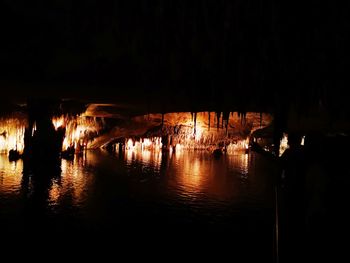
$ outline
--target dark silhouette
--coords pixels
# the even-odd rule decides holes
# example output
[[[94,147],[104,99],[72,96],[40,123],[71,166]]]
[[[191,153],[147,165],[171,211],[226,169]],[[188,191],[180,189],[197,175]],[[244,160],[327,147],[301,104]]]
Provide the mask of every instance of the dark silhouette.
[[[22,156],[18,150],[12,149],[9,152],[9,160],[12,161],[16,161],[22,157]]]
[[[318,134],[312,134],[307,137],[305,143],[307,159],[307,164],[305,172],[305,216],[306,238],[306,242],[308,242],[308,253],[311,257],[311,259],[315,259],[316,255],[318,255],[319,259],[323,258],[323,251],[328,248],[324,245],[328,243],[325,239],[326,228],[327,200],[328,185],[330,182],[326,169],[325,160],[327,158],[324,152],[323,145],[327,142],[325,138]]]
[[[35,163],[38,165],[49,162],[56,163],[60,158],[62,147],[65,131],[64,129],[60,129],[56,130],[52,122],[52,117],[58,113],[59,105],[60,104],[59,100],[48,100],[32,99],[28,101],[28,126],[25,131],[24,141],[25,145],[24,152],[24,160],[31,163]]]
[[[278,165],[278,170],[277,175],[273,179],[276,193],[275,198],[276,215],[275,242],[276,258],[282,262],[294,262],[299,259],[304,254],[305,224],[305,179],[306,159],[305,148],[301,145],[302,135],[295,133],[288,134],[288,142],[289,148],[285,150],[281,157],[278,157],[278,152],[276,155],[266,151],[255,142],[251,142],[251,149],[269,158]]]
[[[214,158],[218,158],[217,159],[221,157],[223,154],[222,150],[220,149],[215,149],[213,152],[213,154]]]
[[[64,159],[69,160],[73,160],[74,158],[75,152],[75,148],[72,146],[68,147],[66,150],[62,151],[61,156]]]
[[[280,180],[279,189],[280,197],[279,201],[280,239],[280,250],[281,262],[297,262],[304,254],[305,226],[305,177],[306,159],[304,146],[301,145],[301,141],[302,137],[298,134],[291,133],[288,137],[288,142],[289,148],[285,150],[285,151],[280,158],[280,163],[282,171]]]

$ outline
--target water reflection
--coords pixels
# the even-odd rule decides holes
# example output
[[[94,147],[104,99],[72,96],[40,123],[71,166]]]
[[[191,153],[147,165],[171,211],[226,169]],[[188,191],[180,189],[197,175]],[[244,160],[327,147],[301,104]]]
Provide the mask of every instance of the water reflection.
[[[175,183],[181,192],[182,194],[191,196],[193,197],[195,193],[200,193],[206,185],[208,181],[210,176],[212,176],[211,169],[211,165],[204,165],[205,161],[204,157],[200,155],[198,156],[187,156],[186,152],[182,152],[180,153],[175,153],[170,160],[171,167],[170,165],[167,170],[172,170],[176,176],[173,178]]]
[[[36,169],[27,166],[20,160],[16,163],[8,161],[7,155],[0,155],[0,222],[6,213],[7,222],[14,222],[19,218],[23,218],[23,229],[31,229],[31,221],[41,228],[40,217],[49,230],[72,231],[77,228],[89,229],[98,229],[102,231],[114,231],[118,233],[127,227],[131,229],[166,227],[171,230],[175,225],[184,231],[203,228],[218,228],[224,231],[240,231],[243,226],[247,228],[256,227],[264,221],[258,218],[265,214],[255,211],[266,207],[266,184],[261,183],[264,179],[264,169],[257,169],[261,162],[250,154],[226,155],[216,158],[205,152],[197,151],[177,150],[173,152],[151,151],[144,151],[140,153],[128,151],[113,155],[103,151],[89,151],[83,156],[76,156],[73,161],[61,160],[59,167],[44,164]],[[251,207],[253,212],[245,212]]]
[[[59,160],[55,160],[51,162],[44,162],[39,165],[34,165],[28,161],[21,161],[23,164],[23,170],[18,170],[17,172],[22,174],[22,178],[20,186],[20,196],[28,205],[27,209],[31,209],[38,212],[44,212],[48,206],[49,202],[49,193],[51,188],[54,181],[60,180],[60,174],[61,172]],[[2,156],[2,161],[4,161],[4,156]]]
[[[87,192],[88,186],[91,181],[91,174],[88,168],[88,163],[94,155],[86,155],[79,157],[77,155],[74,161],[63,160],[56,164],[47,164],[43,163],[38,166],[32,166],[20,159],[16,162],[9,162],[7,155],[0,154],[0,200],[7,200],[14,197],[24,199],[33,209],[49,209],[54,210],[58,205],[81,206],[87,198]]]
[[[91,177],[89,175],[87,167],[88,163],[87,156],[85,156],[80,158],[76,157],[74,161],[62,160],[61,165],[61,175],[59,179],[53,179],[52,184],[49,191],[49,204],[52,206],[57,206],[61,203],[67,201],[68,198],[71,202],[70,205],[75,206],[81,206],[87,198],[87,189],[90,182]]]
[[[230,168],[236,170],[237,172],[241,177],[246,179],[248,177],[249,169],[249,158],[251,155],[243,153],[239,154],[229,155],[227,157],[228,165]]]
[[[239,202],[244,195],[240,193],[239,189],[241,186],[240,177],[248,178],[249,168],[248,155],[244,154],[232,155],[225,155],[218,159],[209,154],[201,152],[193,152],[184,151],[170,155],[169,164],[166,173],[170,177],[169,184],[171,189],[176,189],[178,195],[183,197],[186,202],[191,201],[200,202],[215,201],[214,203],[227,201],[232,202]],[[254,167],[254,163],[250,163],[250,167]],[[245,193],[249,195],[250,193]]]
[[[136,162],[143,164],[146,166],[151,166],[155,171],[159,171],[160,165],[161,167],[162,155],[162,151],[158,150],[150,151],[152,150],[146,150],[138,151],[128,150],[126,151],[118,154],[124,155],[127,165],[132,165]]]
[[[111,171],[116,170],[131,177],[138,176],[143,180],[152,178],[156,173],[165,179],[164,189],[169,189],[169,193],[183,197],[198,198],[205,193],[206,197],[213,195],[224,199],[235,194],[234,190],[238,186],[231,183],[241,183],[235,179],[247,180],[250,173],[254,172],[254,170],[249,171],[254,165],[248,154],[228,155],[216,160],[209,154],[201,152],[181,151],[166,153],[159,151],[146,151],[141,152],[131,151],[121,152],[117,158],[102,152],[88,152],[81,157],[76,156],[74,161],[62,160],[60,168],[44,166],[34,170],[23,166],[23,161],[9,162],[6,155],[0,155],[0,195],[18,194],[20,192],[28,197],[38,195],[43,199],[47,201],[46,205],[54,207],[69,201],[69,206],[82,206],[89,196],[89,190],[94,182],[94,173],[104,166]],[[109,162],[105,163],[108,158]]]
[[[5,194],[9,194],[18,192],[20,189],[22,177],[21,172],[23,169],[23,164],[22,160],[20,160],[16,162],[9,162],[8,159],[7,155],[0,154],[0,195]]]

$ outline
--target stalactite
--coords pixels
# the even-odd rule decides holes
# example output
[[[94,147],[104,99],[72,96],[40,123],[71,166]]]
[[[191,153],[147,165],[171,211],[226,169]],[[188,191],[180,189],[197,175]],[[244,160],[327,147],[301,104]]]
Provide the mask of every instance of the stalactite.
[[[260,129],[262,126],[262,116],[263,118],[262,112],[260,112]]]
[[[241,125],[245,125],[246,121],[246,112],[240,112],[239,114],[241,122]]]
[[[196,135],[196,126],[197,116],[197,112],[195,112],[194,115],[194,135]]]
[[[225,120],[225,122],[226,136],[228,132],[228,127],[230,112],[223,112],[223,123]]]
[[[210,111],[208,111],[208,131],[210,131]]]
[[[226,130],[226,137],[228,134],[228,129],[230,116],[230,112],[229,111],[227,117]]]
[[[163,128],[164,124],[164,113],[162,113],[162,123],[161,125]]]
[[[223,112],[223,119],[228,122],[230,114],[230,112]]]
[[[220,121],[221,112],[216,112],[217,120],[217,129],[219,129]]]

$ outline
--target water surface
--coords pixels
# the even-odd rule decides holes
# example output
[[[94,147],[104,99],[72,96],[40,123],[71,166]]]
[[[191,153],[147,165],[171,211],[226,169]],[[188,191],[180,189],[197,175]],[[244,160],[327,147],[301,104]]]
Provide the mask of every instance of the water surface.
[[[24,167],[23,161],[9,162],[6,155],[0,155],[0,220],[5,232],[16,233],[35,234],[39,232],[52,233],[69,237],[90,233],[106,235],[113,237],[123,235],[160,235],[169,239],[173,236],[182,237],[184,242],[189,238],[212,235],[229,239],[232,244],[238,243],[243,244],[252,251],[261,251],[269,256],[272,249],[272,231],[273,223],[270,178],[272,171],[268,163],[261,157],[253,153],[245,154],[228,155],[216,158],[205,152],[185,151],[173,153],[149,152],[138,153],[130,151],[125,153],[112,155],[103,151],[88,151],[84,156],[76,157],[73,161],[61,160],[60,169],[43,165],[36,170]]]

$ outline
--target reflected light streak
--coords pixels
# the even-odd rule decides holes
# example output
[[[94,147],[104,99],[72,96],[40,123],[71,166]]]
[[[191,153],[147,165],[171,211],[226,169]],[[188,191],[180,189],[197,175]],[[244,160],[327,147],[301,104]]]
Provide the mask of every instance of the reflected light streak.
[[[204,164],[199,156],[187,155],[187,153],[183,153],[179,154],[177,152],[174,156],[174,161],[176,162],[176,166],[179,170],[176,178],[179,188],[184,196],[188,196],[192,198],[201,192],[208,182],[208,177],[212,176],[210,170],[210,166]]]
[[[162,153],[161,151],[151,150],[147,150],[139,151],[127,150],[129,151],[125,151],[125,158],[128,165],[132,164],[136,161],[140,163],[145,166],[152,167],[156,170],[159,170],[161,165],[162,157]]]
[[[229,166],[230,167],[234,169],[239,171],[239,173],[243,176],[248,176],[249,170],[249,154],[241,153],[237,153],[237,154],[228,156]]]
[[[87,176],[86,172],[84,169],[85,164],[83,166],[78,157],[73,162],[65,160],[62,160],[61,165],[61,176],[60,180],[53,180],[52,185],[49,191],[49,203],[53,206],[59,205],[64,196],[70,196],[71,200],[74,205],[78,205],[85,201],[87,197],[87,190],[91,182],[91,178]],[[88,152],[87,156],[88,162],[90,157]]]
[[[3,154],[0,154],[0,193],[3,192],[7,193],[12,192],[19,191],[22,178],[23,163],[22,160],[20,160],[16,162],[9,162],[7,156]]]

